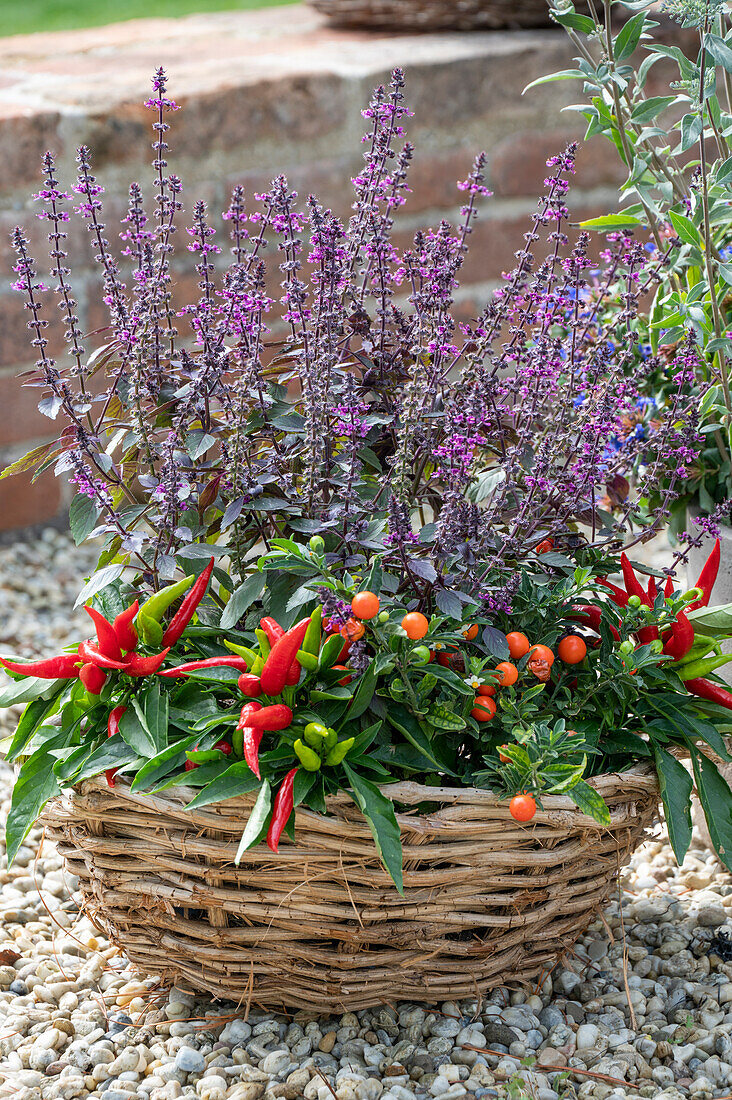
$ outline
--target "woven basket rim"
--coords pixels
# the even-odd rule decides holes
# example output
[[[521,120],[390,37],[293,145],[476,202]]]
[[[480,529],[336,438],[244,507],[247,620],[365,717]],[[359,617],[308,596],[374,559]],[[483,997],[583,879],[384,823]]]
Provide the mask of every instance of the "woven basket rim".
[[[445,807],[462,805],[507,806],[506,799],[489,790],[473,787],[428,786],[410,780],[380,786],[380,791],[392,800],[408,806],[425,802],[440,803]],[[182,785],[156,794],[133,792],[123,776],[118,776],[114,789],[108,786],[102,775],[83,780],[77,787],[80,792],[102,790],[105,794],[152,808],[157,807],[163,817],[166,811],[180,812],[199,793],[197,788]],[[652,765],[640,763],[622,772],[607,772],[588,780],[589,785],[605,797],[620,794],[630,784],[627,796],[618,801],[629,802],[658,790],[657,775]],[[567,824],[568,813],[579,827],[606,828],[581,811],[568,795],[541,795],[542,805],[530,824],[560,822]],[[208,819],[220,807],[250,806],[256,796],[256,791],[209,804],[191,812],[191,822]],[[331,807],[352,803],[350,796],[342,791],[327,797],[326,806]],[[416,816],[433,817],[434,811],[420,816],[408,811],[397,813],[397,819],[414,821]],[[301,807],[300,814],[305,818],[317,812]]]

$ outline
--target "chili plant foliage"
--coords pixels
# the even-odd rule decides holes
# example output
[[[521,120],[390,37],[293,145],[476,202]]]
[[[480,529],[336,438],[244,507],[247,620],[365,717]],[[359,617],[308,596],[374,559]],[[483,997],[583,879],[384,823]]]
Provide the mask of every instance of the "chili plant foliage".
[[[696,361],[703,392],[699,407],[704,444],[674,508],[673,529],[683,530],[686,502],[693,502],[717,521],[729,522],[729,499],[732,494],[732,401],[730,385],[732,298],[732,237],[729,214],[732,189],[732,28],[726,0],[672,0],[660,9],[678,20],[687,33],[681,44],[670,44],[659,31],[659,6],[648,0],[588,0],[589,14],[577,12],[571,0],[553,0],[552,15],[565,29],[577,51],[576,67],[540,80],[582,79],[583,100],[570,109],[581,112],[588,121],[587,136],[601,134],[611,141],[627,171],[620,211],[584,223],[585,227],[601,231],[631,230],[650,235],[649,249],[663,255],[674,241],[665,278],[658,285],[650,309],[641,319],[643,342],[652,358],[660,354],[662,371],[646,370],[643,394],[658,409],[666,406],[669,370],[664,365],[691,329],[700,350]],[[673,80],[659,78],[658,62],[676,71]]]
[[[642,584],[620,550],[648,538],[664,523],[700,447],[699,404],[705,394],[693,332],[668,359],[667,401],[650,417],[644,393],[645,376],[661,368],[652,355],[638,369],[637,311],[642,293],[666,278],[673,249],[653,255],[621,234],[597,262],[589,257],[587,232],[569,242],[567,198],[575,147],[550,159],[545,191],[513,270],[477,318],[457,323],[454,298],[478,206],[487,195],[482,153],[464,180],[461,224],[420,231],[404,251],[393,243],[394,214],[406,199],[413,149],[404,138],[403,76],[398,70],[368,103],[364,166],[354,181],[354,213],[346,226],[311,197],[302,206],[282,176],[248,208],[238,187],[227,211],[233,260],[226,268],[204,203],[194,203],[188,234],[200,295],[186,308],[173,307],[173,240],[183,209],[182,184],[167,168],[169,118],[176,108],[158,71],[151,100],[155,137],[152,213],[134,183],[119,247],[111,245],[89,150],[81,148],[74,200],[61,184],[49,153],[39,202],[50,231],[51,277],[39,275],[22,230],[16,230],[18,289],[24,292],[38,363],[25,382],[41,389],[41,411],[63,421],[59,437],[4,472],[53,467],[77,485],[70,520],[76,539],[102,539],[100,564],[79,595],[97,634],[57,657],[31,663],[2,659],[11,678],[0,704],[27,703],[8,756],[22,764],[7,828],[11,858],[45,802],[64,786],[98,774],[148,792],[183,783],[198,790],[191,807],[251,792],[253,805],[237,855],[263,839],[275,852],[298,804],[324,811],[328,795],[345,788],[367,817],[381,858],[401,889],[401,848],[393,801],[379,787],[398,779],[491,786],[527,822],[546,793],[565,792],[602,823],[609,811],[588,781],[595,774],[649,759],[658,770],[677,855],[688,847],[690,778],[669,749],[690,751],[717,848],[730,852],[729,791],[696,745],[701,739],[729,759],[715,722],[725,726],[732,699],[714,679],[722,637],[732,636],[731,610],[707,608],[718,561],[713,557],[692,593],[648,572]],[[80,329],[65,254],[65,226],[72,215],[85,219],[102,276],[111,324],[92,354]],[[65,323],[69,354],[62,363],[50,358],[46,314],[56,299]],[[609,288],[621,286],[621,307],[598,323]],[[626,587],[605,579],[620,570]]]

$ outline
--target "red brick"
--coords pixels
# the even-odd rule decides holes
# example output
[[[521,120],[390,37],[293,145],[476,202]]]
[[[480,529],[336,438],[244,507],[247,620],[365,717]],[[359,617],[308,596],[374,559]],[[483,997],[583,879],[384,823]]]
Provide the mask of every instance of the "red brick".
[[[27,182],[34,182],[38,179],[41,157],[49,148],[58,153],[62,152],[63,144],[58,132],[59,114],[55,112],[30,110],[16,113],[12,109],[6,113],[0,112],[0,148],[2,152],[0,159],[0,190],[12,190]]]
[[[581,131],[571,130],[553,130],[548,132],[528,131],[513,135],[498,144],[491,157],[489,180],[492,189],[497,196],[539,195],[548,172],[546,161],[555,154],[561,152],[570,141],[581,139]],[[618,186],[624,179],[626,174],[614,147],[600,135],[585,143],[580,141],[577,152],[577,169],[573,186],[587,189],[605,185]]]
[[[32,483],[29,475],[18,475],[0,481],[0,530],[10,530],[51,520],[58,516],[63,503],[61,484],[49,470],[41,476],[36,483]]]
[[[0,367],[35,361],[37,350],[31,345],[35,335],[27,326],[27,321],[31,316],[30,311],[25,309],[22,295],[14,290],[0,295]],[[50,322],[43,334],[48,341],[47,353],[52,357],[58,355],[65,347],[63,337],[64,329],[49,295],[42,295],[43,310],[41,315]]]

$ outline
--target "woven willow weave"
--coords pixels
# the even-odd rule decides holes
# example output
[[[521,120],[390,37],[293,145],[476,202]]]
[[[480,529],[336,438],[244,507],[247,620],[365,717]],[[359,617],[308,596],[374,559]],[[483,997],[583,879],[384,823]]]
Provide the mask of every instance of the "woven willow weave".
[[[110,790],[102,779],[90,780],[50,804],[43,818],[73,874],[78,875],[89,915],[143,972],[161,974],[163,980],[241,1002],[336,1012],[399,1000],[435,1002],[471,995],[507,981],[527,981],[548,969],[586,927],[657,812],[658,796],[655,775],[639,769],[592,780],[611,808],[612,827],[601,828],[564,797],[549,797],[530,825],[515,824],[506,804],[484,790],[423,787],[409,782],[385,788],[398,804],[405,856],[405,897],[400,897],[378,861],[369,829],[354,804],[343,794],[329,801],[329,817],[299,809],[295,844],[284,838],[276,857],[264,845],[246,853],[238,869],[232,863],[251,802],[250,795],[188,813],[184,807],[192,792],[179,787],[156,797],[132,793],[122,784]],[[428,800],[435,809],[426,813],[408,809]]]
[[[486,30],[508,28],[557,26],[550,21],[548,0],[310,0],[311,5],[324,14],[337,26],[368,27],[396,30],[414,30],[429,31],[443,29],[470,30]]]

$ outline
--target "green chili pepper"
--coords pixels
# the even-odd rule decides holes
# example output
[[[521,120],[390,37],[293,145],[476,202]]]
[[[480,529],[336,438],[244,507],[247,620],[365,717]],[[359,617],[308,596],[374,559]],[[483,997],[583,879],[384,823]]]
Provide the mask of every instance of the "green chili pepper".
[[[319,604],[312,614],[309,625],[304,638],[302,646],[302,650],[309,654],[317,656],[320,650],[321,637],[322,633],[322,608]],[[305,667],[309,667],[301,661],[300,662]]]
[[[190,575],[160,590],[143,603],[138,612],[138,619],[143,614],[153,620],[159,621],[170,605],[190,588],[195,579],[194,575]]]
[[[314,654],[301,649],[296,653],[296,660],[301,667],[308,671],[315,671],[318,667],[318,657]]]
[[[332,728],[328,728],[324,742],[326,749],[331,750],[337,743],[338,736],[336,730]]]
[[[333,664],[337,661],[343,648],[344,640],[340,634],[335,634],[327,639],[320,652],[318,668],[323,669],[330,669]]]
[[[257,628],[254,633],[260,645],[261,655],[264,660],[270,654],[271,647],[270,642],[264,630]]]
[[[732,660],[732,654],[726,654],[716,657],[708,657],[674,669],[684,681],[705,678],[711,672]]]
[[[355,738],[351,737],[335,745],[328,754],[325,759],[325,765],[334,766],[340,764],[344,759],[355,743]]]
[[[157,648],[162,644],[163,630],[161,623],[152,617],[141,608],[137,615],[136,624],[139,637],[144,644],[153,648]]]
[[[237,727],[232,733],[232,746],[233,754],[239,758],[243,757],[243,730]]]
[[[298,739],[294,742],[293,747],[296,755],[305,769],[309,771],[318,771],[321,767],[322,762],[320,756],[311,748],[304,744],[302,740]]]
[[[315,722],[310,722],[305,727],[303,734],[305,741],[314,748],[318,748],[324,741],[328,734],[328,729],[322,724]]]
[[[246,659],[250,669],[257,658],[255,651],[248,647],[236,644],[228,640],[224,640],[224,646],[234,653]]]
[[[198,764],[209,762],[218,761],[222,759],[224,755],[220,750],[212,749],[210,750],[191,750],[186,752],[187,759],[192,762]]]
[[[697,661],[709,654],[710,650],[714,651],[715,655],[719,655],[721,648],[720,643],[715,639],[706,635],[696,634],[693,646],[685,656],[678,664],[679,666]]]

